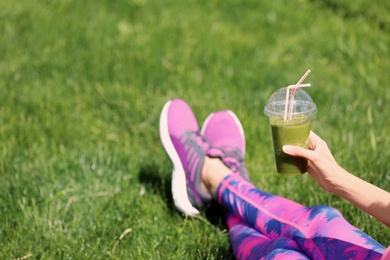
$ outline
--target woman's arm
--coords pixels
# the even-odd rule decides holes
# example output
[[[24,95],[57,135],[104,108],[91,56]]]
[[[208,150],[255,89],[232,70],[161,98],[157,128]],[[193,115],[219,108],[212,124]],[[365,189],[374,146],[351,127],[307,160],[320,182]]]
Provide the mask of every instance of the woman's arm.
[[[326,191],[337,195],[347,200],[353,204],[374,217],[389,227],[390,227],[390,193],[355,176],[344,169],[336,162],[325,141],[311,131],[309,138],[309,149],[305,149],[301,147],[285,145],[282,150],[288,155],[302,157],[308,159],[308,172],[321,187]]]
[[[383,223],[390,228],[390,193],[349,173],[344,170],[345,172],[344,174],[340,174],[334,184],[333,193],[342,197],[369,214]]]

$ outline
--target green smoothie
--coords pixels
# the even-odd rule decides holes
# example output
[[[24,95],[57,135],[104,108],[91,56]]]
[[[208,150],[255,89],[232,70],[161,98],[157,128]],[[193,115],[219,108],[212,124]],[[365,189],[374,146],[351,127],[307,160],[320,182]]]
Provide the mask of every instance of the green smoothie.
[[[291,175],[295,175],[307,172],[307,160],[303,158],[295,157],[290,156],[285,154],[282,150],[283,145],[295,145],[303,147],[308,149],[308,138],[310,131],[310,118],[301,118],[284,121],[282,118],[275,117],[277,118],[271,118],[271,126],[277,172],[281,174]]]

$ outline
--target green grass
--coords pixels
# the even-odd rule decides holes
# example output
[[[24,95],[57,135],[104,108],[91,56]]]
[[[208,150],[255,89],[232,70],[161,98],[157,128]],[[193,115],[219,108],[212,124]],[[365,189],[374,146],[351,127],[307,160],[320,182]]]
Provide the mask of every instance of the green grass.
[[[354,1],[312,0],[288,1],[220,0],[160,1],[139,0],[125,1],[34,1],[0,1],[0,223],[0,259],[11,259],[25,256],[42,259],[221,259],[232,258],[227,232],[219,208],[214,208],[195,218],[185,218],[175,210],[170,193],[171,164],[160,143],[158,128],[159,113],[164,103],[171,98],[182,97],[191,105],[200,123],[213,110],[232,109],[241,120],[246,132],[247,146],[246,162],[254,183],[262,189],[297,201],[306,205],[328,204],[339,209],[349,221],[385,245],[389,245],[390,230],[345,201],[322,191],[307,175],[299,178],[285,178],[275,174],[269,125],[263,109],[270,94],[279,88],[296,82],[309,67],[313,71],[306,81],[313,84],[308,91],[319,108],[312,128],[328,142],[338,162],[356,175],[390,191],[390,123],[390,63],[389,4],[385,1]]]

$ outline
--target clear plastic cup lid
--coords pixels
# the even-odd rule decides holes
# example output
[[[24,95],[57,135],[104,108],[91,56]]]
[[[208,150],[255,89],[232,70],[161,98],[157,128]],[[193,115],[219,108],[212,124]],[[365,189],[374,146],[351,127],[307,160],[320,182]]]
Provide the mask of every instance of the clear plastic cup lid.
[[[301,88],[296,88],[295,92],[292,110],[292,117],[299,116],[310,116],[314,114],[317,110],[315,103],[312,100],[309,94]],[[287,87],[284,87],[273,93],[269,99],[267,104],[264,109],[265,114],[270,117],[285,117],[286,101],[286,95]],[[288,101],[287,108],[287,114],[290,110],[290,96]]]

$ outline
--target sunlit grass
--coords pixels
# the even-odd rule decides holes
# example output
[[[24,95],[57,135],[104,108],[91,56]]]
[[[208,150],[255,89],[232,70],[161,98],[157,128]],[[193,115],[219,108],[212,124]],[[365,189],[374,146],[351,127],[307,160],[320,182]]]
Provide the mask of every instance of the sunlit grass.
[[[226,227],[218,208],[206,212],[196,218],[185,218],[175,210],[170,193],[171,164],[160,144],[158,128],[159,113],[164,103],[171,98],[182,97],[192,106],[200,124],[210,112],[221,109],[231,109],[239,116],[245,129],[247,142],[247,165],[254,183],[262,189],[297,201],[306,205],[328,204],[339,209],[350,222],[388,247],[390,230],[343,200],[320,190],[310,177],[284,178],[276,174],[273,160],[269,123],[262,110],[272,91],[297,81],[309,67],[312,71],[306,82],[313,83],[308,91],[319,108],[313,123],[313,130],[327,140],[337,160],[351,172],[385,189],[390,190],[389,134],[390,96],[388,85],[390,78],[388,7],[380,1],[371,1],[368,7],[361,1],[351,4],[343,0],[338,7],[331,1],[151,1],[6,1],[0,0],[0,184],[0,258],[9,259],[24,257],[47,259],[67,258],[130,259],[221,259],[232,258]]]

